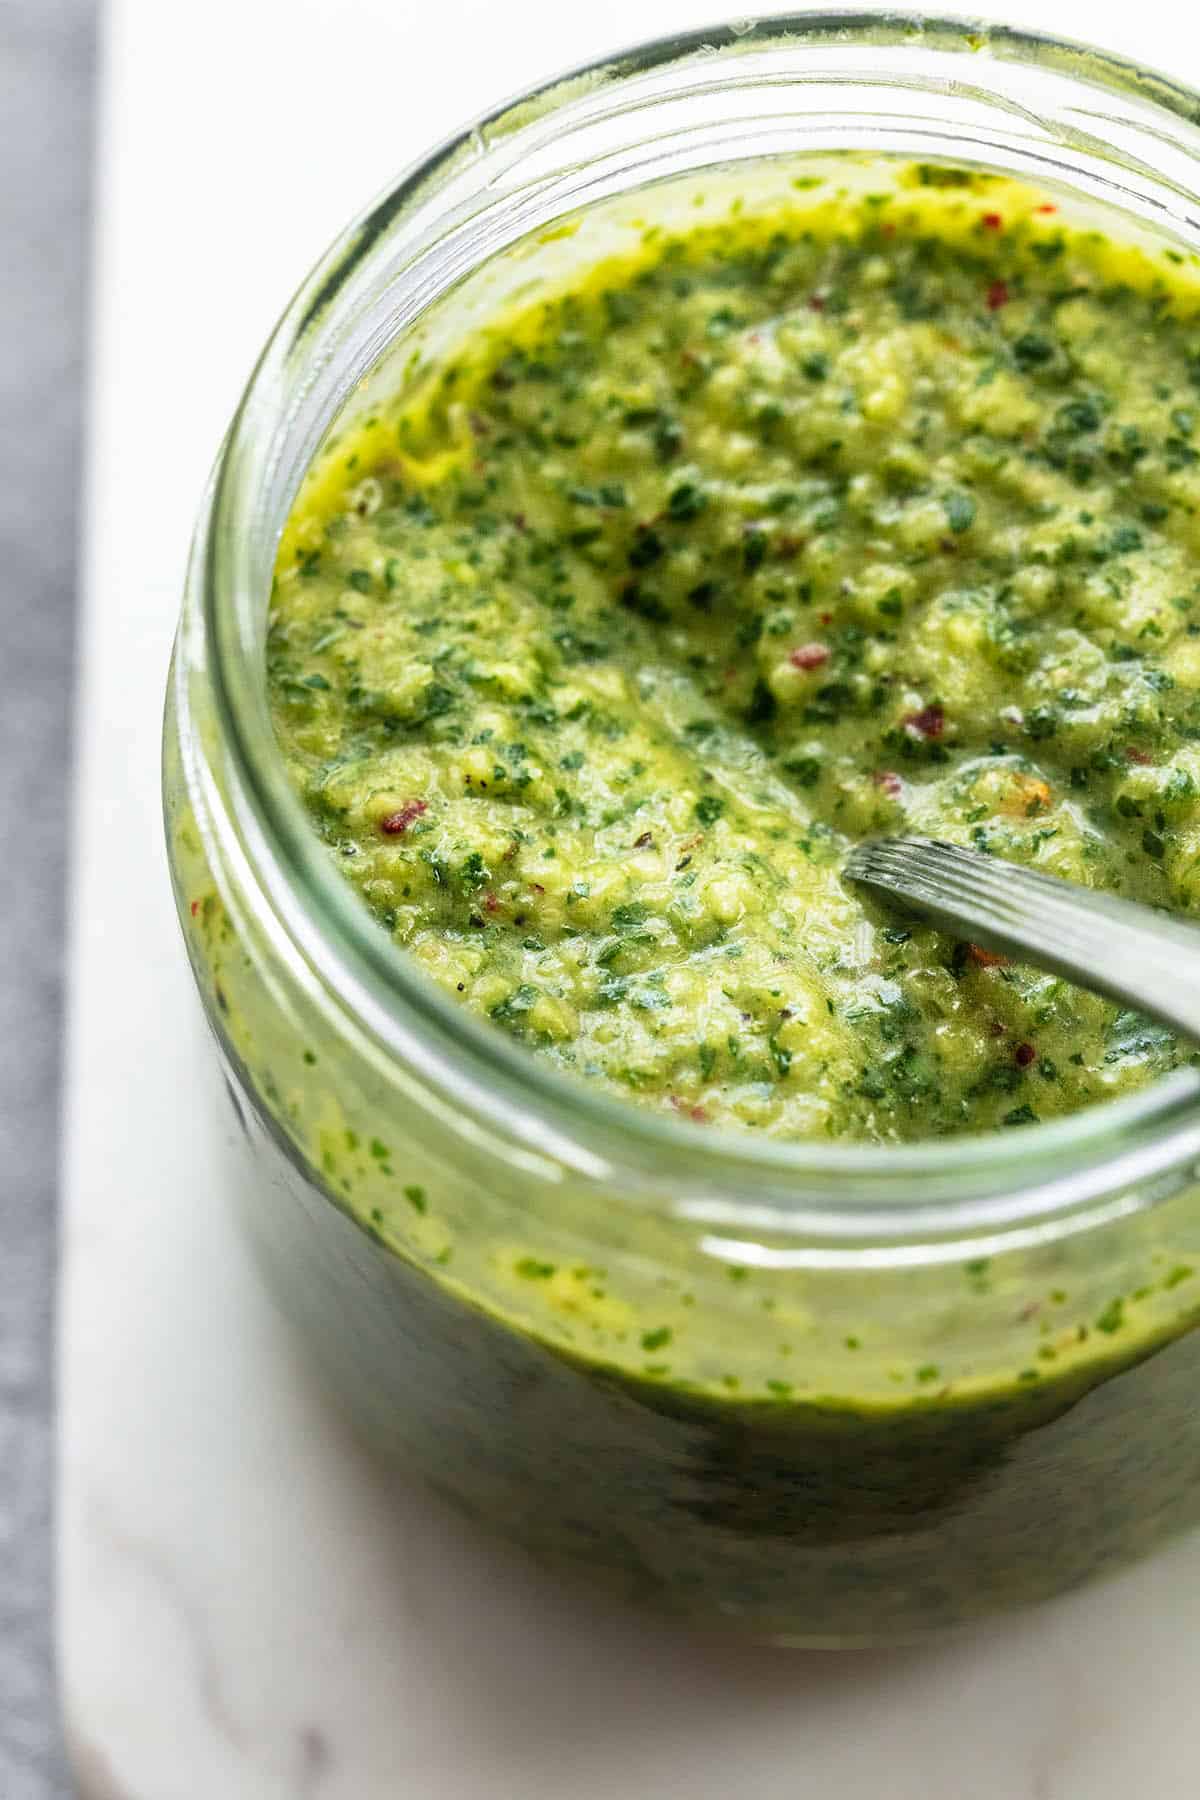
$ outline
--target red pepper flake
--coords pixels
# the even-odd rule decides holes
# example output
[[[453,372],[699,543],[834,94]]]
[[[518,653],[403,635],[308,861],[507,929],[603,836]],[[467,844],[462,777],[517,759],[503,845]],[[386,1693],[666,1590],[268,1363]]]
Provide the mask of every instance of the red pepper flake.
[[[1014,1047],[1014,1061],[1018,1067],[1025,1068],[1035,1061],[1037,1053],[1034,1046],[1027,1042],[1022,1042]]]
[[[746,341],[750,344],[757,345],[761,342],[761,334],[758,332],[749,333]]]
[[[902,794],[903,784],[900,776],[895,771],[875,770],[871,777],[873,783],[888,797],[895,798]]]
[[[810,671],[821,667],[829,661],[830,651],[826,645],[814,642],[798,646],[791,651],[788,659],[790,664],[799,670]]]
[[[1139,747],[1130,745],[1126,747],[1125,754],[1128,761],[1141,766],[1151,765],[1152,758],[1149,752]]]
[[[1006,957],[989,951],[972,943],[968,948],[968,959],[977,966],[983,968],[1006,966],[1008,961]]]
[[[826,611],[818,614],[818,622],[823,626],[831,623],[833,616],[831,612]]]
[[[812,310],[819,313],[825,310],[826,302],[824,298],[817,294],[813,294],[808,298],[807,305]]]
[[[1007,284],[1002,280],[998,279],[989,285],[986,295],[986,303],[990,311],[997,311],[1008,304],[1011,296]]]
[[[401,835],[412,822],[428,810],[428,803],[420,799],[411,799],[395,812],[380,820],[379,829],[384,835]]]
[[[645,830],[634,842],[633,849],[641,849],[653,846],[653,837],[651,831]]]
[[[1005,1027],[999,1020],[992,1020],[989,1026],[989,1032],[992,1037],[998,1038],[1005,1035]]]
[[[190,906],[190,911],[193,918],[197,916],[200,909],[200,903],[199,899],[193,899]]]
[[[927,739],[937,739],[943,735],[945,724],[944,708],[939,704],[935,703],[906,716],[903,722],[905,728],[911,736]]]
[[[488,890],[485,895],[484,905],[487,912],[491,914],[497,913],[501,908],[501,903],[494,891]]]
[[[785,533],[779,535],[776,539],[774,545],[775,554],[781,560],[791,560],[804,548],[805,540],[797,535]]]
[[[1042,203],[1035,210],[1040,214],[1053,214],[1057,212],[1057,206],[1052,203]]]
[[[994,211],[982,215],[982,223],[985,229],[992,231],[1000,231],[1003,227],[1002,216]]]
[[[673,1107],[690,1119],[697,1122],[707,1122],[708,1115],[703,1106],[686,1102],[680,1095],[671,1095],[670,1100]]]
[[[881,234],[886,238],[893,238],[896,234],[897,227],[894,221],[886,221],[881,228]]]
[[[686,346],[680,353],[680,360],[686,367],[698,366],[702,363],[700,355],[696,350]]]

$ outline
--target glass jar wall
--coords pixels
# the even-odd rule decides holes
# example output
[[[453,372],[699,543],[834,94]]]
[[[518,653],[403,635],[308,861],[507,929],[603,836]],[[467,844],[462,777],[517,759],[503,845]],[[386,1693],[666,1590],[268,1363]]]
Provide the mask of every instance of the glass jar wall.
[[[1017,1134],[897,1148],[789,1145],[692,1130],[566,1081],[437,995],[376,927],[312,833],[274,745],[265,701],[264,642],[275,544],[302,475],[332,426],[396,387],[519,289],[557,282],[696,197],[718,211],[736,190],[775,205],[799,155],[884,154],[974,164],[1052,183],[1077,210],[1118,209],[1124,232],[1195,244],[1196,101],[1152,76],[1069,46],[938,23],[889,25],[843,16],[649,47],[524,99],[434,154],[350,230],[298,295],[261,362],[222,454],[198,529],[167,708],[165,787],[168,845],[184,934],[242,1130],[246,1219],[272,1279],[350,1411],[387,1453],[563,1570],[600,1580],[640,1601],[774,1641],[845,1644],[907,1639],[1050,1593],[1127,1559],[1200,1513],[1200,1429],[1190,1404],[1200,1353],[1200,1203],[1190,1177],[1200,1152],[1200,1080],[1189,1070],[1129,1101]]]

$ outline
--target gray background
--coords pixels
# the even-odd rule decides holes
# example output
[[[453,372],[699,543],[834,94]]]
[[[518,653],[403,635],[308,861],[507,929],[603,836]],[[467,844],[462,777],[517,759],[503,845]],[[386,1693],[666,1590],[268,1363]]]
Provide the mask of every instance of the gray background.
[[[79,493],[82,347],[85,314],[96,22],[94,0],[0,0],[0,857],[0,1795],[5,1800],[47,1800],[70,1793],[58,1741],[51,1624],[52,1337],[62,948],[70,811],[70,723]]]

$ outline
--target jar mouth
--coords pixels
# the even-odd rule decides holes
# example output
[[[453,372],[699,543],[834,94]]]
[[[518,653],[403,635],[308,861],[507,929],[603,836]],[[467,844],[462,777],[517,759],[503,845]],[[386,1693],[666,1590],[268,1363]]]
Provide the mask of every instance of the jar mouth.
[[[1037,1239],[1173,1189],[1200,1159],[1200,1070],[1179,1070],[1134,1095],[1019,1129],[890,1145],[760,1139],[750,1131],[695,1126],[588,1088],[457,1006],[383,932],[322,846],[289,779],[270,723],[263,666],[263,630],[278,535],[302,477],[333,419],[388,346],[464,274],[495,249],[496,191],[509,178],[513,217],[505,248],[535,224],[578,208],[592,172],[564,162],[559,193],[539,162],[564,134],[651,107],[670,89],[772,84],[849,82],[911,93],[946,107],[971,94],[1009,121],[1021,113],[1043,128],[1021,150],[1026,166],[1100,196],[1108,190],[1153,227],[1200,248],[1200,202],[1190,182],[1200,163],[1200,94],[1127,60],[1068,41],[964,19],[848,13],[786,15],[661,38],[582,66],[492,109],[423,158],[340,236],[292,300],[253,373],[220,455],[193,550],[192,584],[202,603],[184,635],[177,700],[186,715],[185,664],[207,667],[224,742],[226,785],[218,828],[311,983],[365,1033],[379,1054],[416,1068],[464,1128],[498,1134],[546,1170],[566,1166],[720,1231],[781,1232],[785,1245],[799,1237],[851,1244],[979,1240],[994,1232]],[[922,114],[908,134],[959,160],[983,161],[1014,143],[944,131]],[[1003,78],[1026,71],[1054,90],[1059,111],[1041,118]],[[866,149],[882,148],[876,110],[862,129]],[[840,61],[830,68],[800,66],[824,53]],[[510,182],[525,166],[536,170],[524,187]],[[739,152],[766,153],[742,135]]]

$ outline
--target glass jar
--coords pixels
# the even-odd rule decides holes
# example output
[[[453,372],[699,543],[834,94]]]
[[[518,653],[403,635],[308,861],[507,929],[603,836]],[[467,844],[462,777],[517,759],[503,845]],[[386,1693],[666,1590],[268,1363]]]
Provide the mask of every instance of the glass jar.
[[[661,210],[698,170],[718,204],[752,167],[756,193],[796,154],[865,151],[974,164],[1057,186],[1076,208],[1118,208],[1122,230],[1200,244],[1200,99],[1160,77],[1098,53],[1006,30],[845,14],[736,26],[648,46],[524,96],[436,150],[347,231],[305,284],[263,355],[222,452],[199,522],[168,700],[165,761],[166,827],[180,918],[245,1148],[245,1217],[272,1280],[346,1407],[384,1451],[563,1571],[599,1579],[640,1601],[772,1641],[833,1645],[905,1640],[1057,1591],[1128,1558],[1200,1515],[1200,1192],[1200,1077],[1190,1068],[1129,1100],[1020,1133],[891,1148],[772,1143],[692,1128],[570,1082],[449,1003],[388,940],[328,858],[286,780],[265,704],[264,642],[275,545],[302,475],[336,419],[390,386],[513,292],[620,245],[650,204]]]

